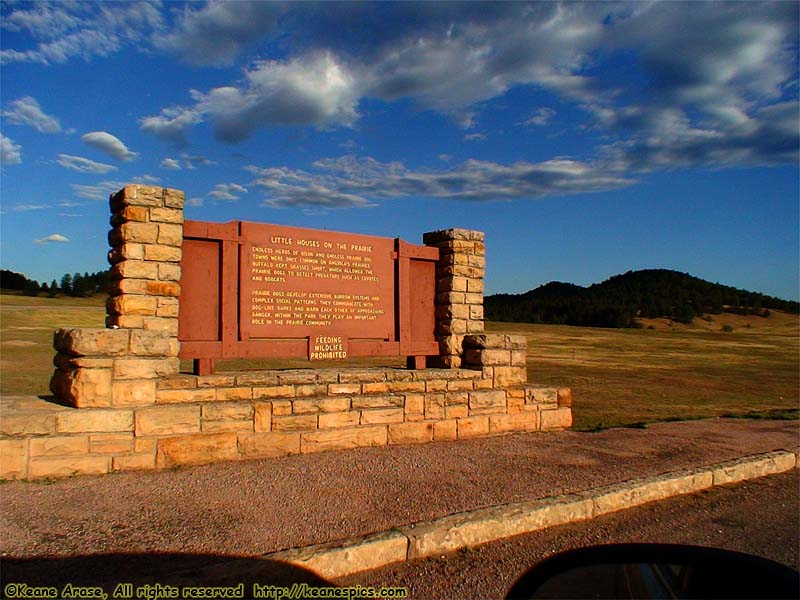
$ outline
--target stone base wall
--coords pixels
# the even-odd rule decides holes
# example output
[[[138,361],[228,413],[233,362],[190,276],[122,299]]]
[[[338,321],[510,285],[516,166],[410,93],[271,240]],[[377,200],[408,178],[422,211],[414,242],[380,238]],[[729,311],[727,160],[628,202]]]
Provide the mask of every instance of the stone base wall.
[[[469,335],[464,338],[463,364],[469,368],[412,370],[398,369],[307,369],[228,373],[204,376],[182,375],[136,379],[115,379],[115,358],[102,365],[90,362],[81,371],[110,371],[109,402],[101,407],[67,408],[0,421],[0,479],[30,479],[142,469],[158,469],[230,460],[242,460],[370,446],[453,440],[515,432],[559,430],[571,425],[570,390],[528,385],[525,374],[525,337],[496,335]],[[127,381],[152,381],[153,394],[129,403],[114,395],[115,385]],[[129,349],[135,332],[125,332]],[[81,386],[95,376],[79,376]],[[85,348],[72,339],[71,349]],[[68,359],[89,361],[92,357]]]

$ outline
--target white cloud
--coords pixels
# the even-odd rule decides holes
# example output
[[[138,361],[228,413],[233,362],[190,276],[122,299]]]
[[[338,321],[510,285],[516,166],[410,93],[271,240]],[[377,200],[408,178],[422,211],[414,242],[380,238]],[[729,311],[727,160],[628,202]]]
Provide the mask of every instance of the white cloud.
[[[31,211],[42,210],[48,208],[46,205],[32,204],[20,204],[12,207],[11,210],[15,212],[27,212]]]
[[[44,113],[36,99],[30,96],[26,96],[10,103],[10,108],[2,112],[2,116],[7,119],[10,123],[18,125],[28,125],[33,127],[38,131],[42,133],[56,133],[61,131],[61,126],[57,118],[48,115]]]
[[[378,200],[411,197],[482,201],[533,199],[549,196],[605,191],[632,185],[634,181],[609,170],[605,164],[592,164],[566,159],[555,159],[538,163],[522,162],[506,165],[487,161],[469,160],[445,170],[431,171],[411,171],[400,162],[382,163],[370,157],[358,157],[347,155],[334,159],[325,159],[314,162],[315,172],[310,172],[279,167],[262,168],[251,166],[246,168],[257,177],[251,185],[260,188],[265,195],[265,204],[272,206],[312,206],[330,208],[371,206]]]
[[[56,161],[63,167],[82,172],[104,174],[118,169],[115,166],[96,162],[86,158],[64,154],[58,154]]]
[[[186,203],[189,206],[196,207],[201,206],[205,203],[204,202],[203,198],[199,197],[192,197],[187,200]]]
[[[194,65],[212,65],[216,66],[230,64],[237,55],[248,43],[266,36],[275,28],[277,13],[281,10],[279,5],[265,2],[211,2],[198,9],[188,6],[179,15],[176,29],[167,35],[158,37],[155,41],[156,46],[177,53],[187,62]]]
[[[228,184],[217,184],[212,191],[207,194],[207,196],[220,200],[235,201],[239,199],[241,194],[247,193],[249,191],[245,187],[235,183],[230,183]]]
[[[190,128],[203,121],[203,116],[199,111],[182,107],[163,108],[160,114],[139,119],[140,129],[145,132],[154,135],[172,143],[179,147],[187,146],[186,134]]]
[[[218,164],[217,162],[211,160],[206,157],[197,155],[191,155],[184,153],[180,155],[186,169],[195,169],[198,167],[210,166],[214,166]]]
[[[548,107],[541,107],[536,110],[532,116],[520,123],[521,125],[528,126],[542,126],[547,124],[556,113],[554,110]]]
[[[54,233],[44,237],[33,240],[36,244],[57,243],[66,243],[70,242],[69,238],[61,234],[57,233]]]
[[[110,133],[103,131],[97,131],[84,134],[81,138],[84,143],[97,149],[111,157],[121,161],[130,161],[135,159],[138,155],[138,153],[130,151],[122,141]]]
[[[160,167],[173,170],[180,170],[181,166],[178,160],[170,158],[166,158],[160,163]]]
[[[465,142],[466,141],[478,141],[485,140],[487,136],[486,137],[486,133],[476,132],[475,133],[465,134],[463,138]]]
[[[96,184],[89,185],[81,184],[69,184],[75,194],[80,197],[92,200],[108,200],[109,196],[125,187],[126,183],[117,181],[103,181]]]
[[[111,55],[131,43],[140,42],[147,36],[164,26],[158,2],[136,1],[90,5],[81,3],[63,2],[54,4],[40,3],[14,5],[9,3],[9,10],[3,15],[2,28],[14,31],[26,31],[36,43],[32,49],[18,50],[11,48],[3,49],[0,53],[0,63],[29,62],[45,64],[64,63],[75,58],[87,60]]]
[[[15,143],[9,138],[0,132],[0,164],[12,165],[15,164],[21,164],[21,146]]]

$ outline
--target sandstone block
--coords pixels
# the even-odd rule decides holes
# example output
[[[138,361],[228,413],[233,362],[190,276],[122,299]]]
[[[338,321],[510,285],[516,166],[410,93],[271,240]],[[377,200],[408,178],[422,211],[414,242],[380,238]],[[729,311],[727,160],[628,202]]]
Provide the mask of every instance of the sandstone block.
[[[572,392],[570,388],[558,388],[557,393],[557,402],[559,407],[572,407]]]
[[[468,407],[465,403],[464,405],[460,405],[448,406],[445,407],[445,418],[450,419],[465,418],[469,416],[469,411]]]
[[[256,401],[254,404],[254,412],[253,423],[255,432],[267,432],[271,431],[272,415],[272,403]]]
[[[217,402],[201,405],[201,416],[203,420],[216,421],[227,421],[252,420],[254,415],[254,408],[252,402]]]
[[[387,430],[385,425],[376,425],[363,427],[323,430],[301,433],[301,452],[306,453],[330,450],[353,449],[351,448],[385,445],[387,441]]]
[[[109,297],[107,304],[107,308],[109,314],[150,316],[155,315],[156,309],[156,299],[151,296],[145,295],[127,294]]]
[[[447,381],[439,380],[432,380],[426,382],[426,392],[439,392],[447,390]]]
[[[425,396],[424,405],[424,411],[425,419],[430,420],[439,420],[445,418],[445,398],[444,394],[429,394]]]
[[[151,296],[179,297],[181,289],[178,283],[166,281],[147,281],[147,293]],[[154,302],[157,300],[153,297]]]
[[[184,212],[179,208],[168,208],[154,207],[149,209],[149,217],[151,222],[176,223],[183,223],[184,219]]]
[[[143,327],[144,317],[137,315],[110,315],[106,317],[106,326],[110,328],[114,328],[116,327],[124,329],[140,329]]]
[[[164,188],[163,203],[165,207],[183,209],[184,207],[184,200],[185,196],[183,191],[168,188]]]
[[[110,458],[102,456],[72,456],[68,457],[46,457],[32,458],[29,462],[28,477],[32,479],[50,477],[65,477],[77,475],[95,475],[108,473],[110,469]]]
[[[319,415],[319,420],[318,425],[320,429],[347,427],[354,427],[359,425],[361,413],[360,411],[348,411],[346,412],[323,413]]]
[[[275,416],[275,412],[273,412],[272,423],[272,431],[297,431],[312,430],[317,428],[318,418],[316,414],[305,415]]]
[[[434,441],[451,441],[457,439],[457,421],[453,418],[452,420],[438,421],[434,423]]]
[[[237,421],[230,420],[226,421],[201,421],[201,431],[204,433],[242,432],[252,432],[254,428],[252,420],[242,421]]]
[[[56,432],[56,414],[18,414],[8,413],[1,416],[0,421],[0,434],[4,436],[14,436],[44,435]]]
[[[161,262],[157,263],[157,278],[162,281],[179,281],[181,278],[181,267],[177,264],[172,264]]]
[[[714,485],[723,485],[760,477],[767,475],[785,472],[795,467],[796,457],[792,452],[784,451],[776,451],[756,456],[743,458],[715,465],[711,471]]]
[[[124,260],[113,265],[110,272],[112,279],[128,278],[153,280],[158,279],[159,263],[145,261],[143,260]]]
[[[262,398],[287,398],[294,397],[294,386],[288,385],[283,385],[279,386],[253,387],[253,398],[259,399]]]
[[[472,380],[465,379],[463,380],[459,380],[449,381],[447,384],[447,392],[472,391],[474,388],[474,384]]]
[[[115,225],[130,221],[147,222],[148,220],[149,212],[146,207],[134,206],[125,206],[120,210],[112,214],[110,221],[110,225]]]
[[[132,359],[118,358],[114,360],[113,376],[115,380],[145,379],[168,376],[176,373],[178,369],[176,368],[175,363],[179,360],[176,358],[140,358]]]
[[[295,432],[291,433],[243,433],[238,435],[238,448],[240,456],[245,459],[282,457],[287,455],[300,453],[300,434]]]
[[[279,400],[275,399],[271,401],[272,407],[272,412],[273,416],[284,416],[292,414],[292,405],[291,401],[287,400]]]
[[[390,393],[399,392],[425,392],[425,381],[394,381],[388,383],[388,388]]]
[[[452,391],[445,394],[445,406],[466,405],[469,403],[469,399],[470,393],[465,391]]]
[[[292,402],[292,410],[293,414],[307,414],[320,412],[325,413],[329,413],[347,411],[350,407],[350,397],[339,397],[333,398],[324,397],[318,398],[299,399]]]
[[[308,384],[310,385],[295,385],[295,394],[297,397],[324,396],[327,392],[327,385]]]
[[[110,196],[110,207],[112,212],[116,212],[127,206],[161,206],[163,202],[162,197],[163,192],[162,188],[158,188],[135,184],[137,185],[129,185]]]
[[[465,293],[466,292],[442,291],[437,290],[437,293],[435,297],[435,305],[443,305],[466,304]]]
[[[493,415],[489,415],[489,433],[500,433],[516,431],[535,431],[539,430],[539,411],[532,411],[530,412],[520,412],[515,414]]]
[[[67,372],[81,368],[92,369],[111,369],[113,366],[113,358],[103,358],[79,356],[73,356],[59,352],[54,357],[53,362],[56,367],[61,370]]]
[[[280,385],[311,385],[317,383],[317,377],[316,370],[308,369],[296,369],[292,370],[286,370],[279,372],[278,376]]]
[[[134,453],[149,453],[155,455],[158,439],[157,437],[134,437]]]
[[[432,441],[433,437],[433,422],[422,421],[424,422],[409,422],[393,424],[388,424],[388,444],[424,443]]]
[[[548,387],[530,386],[531,385],[525,387],[526,393],[526,404],[536,403],[541,404],[557,404],[558,395],[557,388]]]
[[[142,317],[142,325],[143,329],[153,331],[163,331],[174,337],[178,337],[178,318],[173,318],[157,317]],[[176,366],[174,373],[178,373],[178,369]]]
[[[386,408],[401,407],[404,405],[404,396],[396,396],[386,395],[384,396],[358,396],[352,398],[352,409],[359,409]]]
[[[80,368],[69,372],[59,370],[55,371],[50,383],[50,389],[56,396],[64,400],[74,407],[107,407],[111,405],[112,396],[111,387],[111,369],[88,369]]]
[[[10,480],[13,479],[21,479],[26,476],[27,466],[27,448],[28,440],[18,439],[0,439],[0,479]]]
[[[421,394],[406,394],[405,396],[404,409],[406,414],[420,414],[424,412],[424,402],[425,396]]]
[[[494,387],[507,387],[525,383],[527,379],[527,374],[524,367],[502,366],[498,366],[494,368]]]
[[[89,436],[89,452],[95,454],[120,454],[134,452],[134,438],[131,432],[123,434],[93,434]]]
[[[110,284],[109,289],[110,295],[115,296],[125,294],[147,294],[147,284],[148,280],[142,279],[121,279],[115,281]]]
[[[365,383],[362,384],[362,390],[364,394],[381,394],[387,392],[389,389],[389,382],[385,382]]]
[[[158,228],[157,237],[153,242],[157,241],[158,244],[174,246],[181,246],[183,241],[183,228],[181,224],[159,223],[157,227]]]
[[[161,435],[169,435],[200,432],[200,407],[192,405],[186,406],[160,406],[149,408],[143,408],[136,411],[135,418],[135,430],[136,436]]]
[[[235,380],[235,385],[240,386],[278,386],[278,374],[275,372],[250,372],[236,375]]]
[[[157,389],[160,390],[187,389],[193,389],[198,387],[197,384],[198,377],[190,375],[177,375],[166,378],[160,379],[157,382]]]
[[[144,453],[142,454],[133,454],[126,456],[114,456],[112,459],[112,470],[117,471],[141,470],[148,469],[154,469],[156,465],[156,457],[155,453]]]
[[[168,357],[177,356],[179,348],[177,340],[166,333],[161,331],[154,331],[136,330],[130,332],[130,353],[137,356]]]
[[[160,317],[177,318],[179,315],[179,302],[178,298],[164,296],[160,296],[156,298],[157,302],[156,316]]]
[[[158,235],[158,226],[152,223],[136,222],[125,222],[118,227],[119,234],[119,238],[122,243],[137,243],[150,244],[155,243]]]
[[[231,387],[250,388],[246,385],[240,385],[236,383],[237,379],[236,375],[214,374],[210,375],[196,376],[197,386],[199,388],[224,388]]]
[[[216,398],[218,401],[235,400],[248,400],[252,398],[252,387],[232,387],[230,388],[218,388],[216,391]]]
[[[361,412],[361,419],[360,423],[363,425],[391,423],[400,423],[404,421],[404,410],[401,408],[393,408],[389,409],[385,409],[365,410]]]
[[[129,331],[98,328],[61,328],[54,333],[54,348],[60,352],[76,356],[113,356],[126,354],[128,350],[129,336]]]
[[[203,402],[210,402],[216,399],[215,389],[158,389],[156,393],[156,404],[186,403]]]
[[[543,431],[558,430],[570,427],[572,424],[572,415],[570,407],[561,407],[561,408],[542,410],[540,415],[541,421],[541,430]]]
[[[482,333],[484,330],[484,322],[481,320],[471,320],[467,322],[467,333],[473,334],[474,333]]]
[[[478,269],[471,267],[472,278],[467,281],[467,293],[478,293],[482,294],[484,292],[483,269]],[[474,312],[471,311],[470,318],[477,319],[483,319],[483,306],[471,306],[470,308],[481,309]]]
[[[361,384],[357,383],[332,383],[328,385],[327,392],[330,395],[335,395],[344,394],[349,395],[361,393]]]
[[[489,432],[489,417],[486,415],[481,415],[477,416],[472,416],[465,419],[458,419],[458,439],[464,439],[487,435]]]
[[[108,262],[113,265],[124,260],[144,260],[144,244],[128,243],[122,243],[112,248],[108,253]]]
[[[202,434],[159,439],[156,457],[156,465],[162,468],[178,465],[196,465],[228,460],[236,460],[238,456],[238,442],[236,433],[218,433],[214,434]]]
[[[111,404],[114,406],[138,406],[155,404],[156,400],[156,381],[153,379],[146,379],[142,380],[134,380],[114,381],[112,384],[112,399]]]

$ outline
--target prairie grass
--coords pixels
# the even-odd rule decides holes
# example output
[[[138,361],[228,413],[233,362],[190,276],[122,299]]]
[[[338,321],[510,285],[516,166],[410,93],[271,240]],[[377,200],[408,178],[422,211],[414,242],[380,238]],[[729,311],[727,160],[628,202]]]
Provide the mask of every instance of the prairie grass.
[[[575,428],[592,431],[612,426],[642,426],[655,421],[695,419],[718,416],[752,418],[798,418],[800,381],[800,318],[775,312],[769,318],[749,317],[749,328],[737,323],[732,333],[702,328],[667,328],[628,330],[487,322],[487,332],[522,334],[528,338],[528,380],[533,383],[573,388]],[[53,370],[52,333],[59,327],[104,327],[104,298],[83,299],[31,297],[0,294],[0,395],[49,395],[48,383]],[[217,370],[292,367],[309,367],[306,360],[272,361],[219,361]],[[357,366],[376,365],[401,366],[403,359],[351,359],[342,365]]]

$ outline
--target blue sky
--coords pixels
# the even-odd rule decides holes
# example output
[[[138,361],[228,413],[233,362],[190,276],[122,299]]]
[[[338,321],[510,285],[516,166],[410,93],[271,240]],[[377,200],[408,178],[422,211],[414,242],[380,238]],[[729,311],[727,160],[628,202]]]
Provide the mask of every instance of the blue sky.
[[[404,238],[419,244],[425,231],[453,227],[484,230],[487,237],[487,293],[522,292],[554,279],[586,285],[633,268],[671,268],[714,281],[792,299],[800,297],[798,222],[798,6],[796,2],[470,3],[251,3],[239,2],[2,3],[2,69],[0,73],[2,200],[0,255],[2,266],[46,282],[64,273],[106,269],[109,193],[133,181],[185,190],[187,218],[212,221],[247,220]]]

